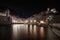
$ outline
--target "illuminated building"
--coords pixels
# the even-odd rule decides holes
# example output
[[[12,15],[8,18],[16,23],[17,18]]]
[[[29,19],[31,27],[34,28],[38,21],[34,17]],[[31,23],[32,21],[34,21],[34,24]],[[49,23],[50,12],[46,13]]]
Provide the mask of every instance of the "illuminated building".
[[[0,24],[11,24],[12,22],[12,20],[9,13],[9,10],[4,11],[6,12],[0,12]]]

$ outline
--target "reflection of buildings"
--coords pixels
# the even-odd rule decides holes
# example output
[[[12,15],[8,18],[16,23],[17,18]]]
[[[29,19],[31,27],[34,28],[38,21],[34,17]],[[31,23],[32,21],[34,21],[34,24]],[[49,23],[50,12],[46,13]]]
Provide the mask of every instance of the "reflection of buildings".
[[[33,36],[32,33],[34,34],[34,37],[36,37],[37,31],[40,28],[37,25],[41,25],[41,22],[43,25],[44,23],[46,24],[45,21],[46,21],[46,15],[43,12],[39,14],[37,14],[30,17],[30,18],[25,19],[25,18],[18,18],[18,17],[15,17],[13,16],[12,17],[9,15],[9,10],[6,11],[4,12],[2,12],[0,13],[0,24],[11,24],[11,23],[17,23],[12,25],[12,27],[9,25],[8,26],[5,26],[3,25],[0,27],[0,34],[2,37],[4,39],[3,37],[5,37],[6,36],[7,39],[9,37],[10,38],[12,34],[11,31],[13,31],[13,37],[15,37],[17,39],[16,37],[17,37],[17,34],[20,34],[21,33],[22,35],[23,31],[25,31],[26,34],[28,34],[29,31],[29,34],[32,36]],[[43,31],[44,30],[42,26],[40,31],[41,32],[41,36],[43,36],[43,33],[44,31]],[[54,19],[56,20],[57,17],[59,20],[60,16],[59,16],[59,19],[58,16],[55,16],[55,18]],[[23,23],[23,24],[20,24],[20,23]],[[41,15],[41,14],[43,14]],[[12,30],[12,29],[14,29]],[[55,21],[56,22],[56,21]],[[18,24],[19,23],[19,24]],[[54,24],[55,25],[55,24]],[[57,24],[56,24],[57,25]],[[3,36],[2,35],[3,35]],[[15,37],[16,36],[16,37]],[[20,36],[19,36],[20,37]],[[25,37],[26,37],[26,36]]]

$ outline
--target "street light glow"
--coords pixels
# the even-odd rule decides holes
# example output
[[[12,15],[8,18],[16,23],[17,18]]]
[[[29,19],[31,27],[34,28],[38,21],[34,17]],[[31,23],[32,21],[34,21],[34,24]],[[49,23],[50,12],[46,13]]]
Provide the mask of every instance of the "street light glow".
[[[26,20],[25,23],[28,23],[28,20]]]
[[[40,23],[44,23],[44,21],[40,21]]]
[[[36,22],[36,20],[33,21]]]

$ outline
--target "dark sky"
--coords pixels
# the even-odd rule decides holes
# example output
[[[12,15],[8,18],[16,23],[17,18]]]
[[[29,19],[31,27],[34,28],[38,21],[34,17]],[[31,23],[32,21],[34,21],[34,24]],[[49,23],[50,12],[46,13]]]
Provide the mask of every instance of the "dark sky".
[[[60,6],[58,5],[60,4],[59,1],[49,0],[41,0],[37,1],[39,0],[33,1],[28,1],[24,0],[20,1],[16,0],[10,1],[12,0],[8,1],[10,0],[6,1],[7,0],[3,1],[0,1],[0,11],[7,9],[10,9],[11,13],[11,14],[16,15],[22,17],[28,17],[34,14],[34,13],[38,13],[43,10],[47,10],[45,9],[49,7],[51,8],[55,8],[54,7],[58,9],[59,9]]]

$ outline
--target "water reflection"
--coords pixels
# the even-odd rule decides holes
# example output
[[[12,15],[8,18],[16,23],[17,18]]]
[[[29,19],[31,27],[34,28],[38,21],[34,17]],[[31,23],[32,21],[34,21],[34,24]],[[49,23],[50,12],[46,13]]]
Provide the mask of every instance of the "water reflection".
[[[0,25],[0,40],[11,40],[11,32],[12,34],[11,26],[9,25]]]
[[[34,38],[38,37],[37,36],[37,30],[36,25],[34,25],[33,32]]]
[[[25,24],[25,31],[27,37],[28,35],[28,24]]]
[[[13,24],[13,31],[12,35],[13,33],[12,37],[13,35],[13,40],[16,39],[17,39],[18,27],[20,25],[16,24]]]
[[[39,34],[40,37],[43,38],[44,37],[44,27],[37,27],[37,25],[30,25],[28,26],[28,24],[13,24],[13,39],[15,39],[15,40],[19,40],[20,38],[23,38],[21,39],[22,40],[22,39],[26,39],[27,40],[29,36],[32,37],[32,39],[36,39],[38,34]],[[39,29],[39,32],[38,32]],[[39,34],[40,33],[40,34]]]
[[[20,40],[19,36],[20,38],[22,34],[25,27],[24,26],[26,25],[22,24],[13,24],[13,39],[17,40],[19,38]]]
[[[44,27],[40,27],[40,34],[41,38],[44,38]]]
[[[32,36],[32,25],[30,25],[30,36]]]

